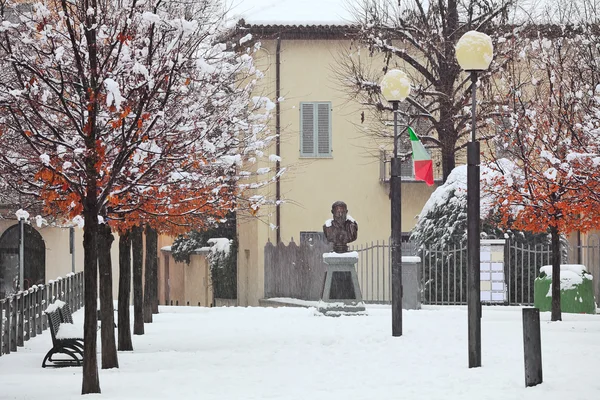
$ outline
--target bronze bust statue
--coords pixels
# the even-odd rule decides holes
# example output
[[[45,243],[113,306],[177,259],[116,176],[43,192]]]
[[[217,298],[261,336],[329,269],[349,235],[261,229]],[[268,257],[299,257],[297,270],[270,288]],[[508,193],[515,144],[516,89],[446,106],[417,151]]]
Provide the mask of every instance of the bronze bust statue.
[[[354,242],[357,238],[358,227],[357,222],[347,216],[348,211],[346,203],[342,201],[336,201],[332,206],[333,219],[328,220],[323,227],[323,231],[328,242],[333,243],[333,250],[337,253],[344,253],[348,251],[347,243]]]

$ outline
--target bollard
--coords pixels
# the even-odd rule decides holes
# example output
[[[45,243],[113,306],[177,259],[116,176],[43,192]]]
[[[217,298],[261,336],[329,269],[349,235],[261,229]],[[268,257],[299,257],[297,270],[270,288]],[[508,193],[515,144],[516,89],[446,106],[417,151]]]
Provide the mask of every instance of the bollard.
[[[542,373],[541,342],[539,309],[535,308],[524,308],[522,313],[523,317],[523,330],[524,352],[525,380],[526,387],[534,386],[543,382]]]

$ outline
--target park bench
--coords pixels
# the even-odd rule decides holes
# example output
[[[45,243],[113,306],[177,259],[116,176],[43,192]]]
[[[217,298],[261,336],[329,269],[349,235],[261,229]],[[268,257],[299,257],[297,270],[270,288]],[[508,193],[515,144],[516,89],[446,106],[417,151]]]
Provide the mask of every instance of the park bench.
[[[70,324],[74,324],[73,315],[70,307],[68,303],[58,304],[58,309],[61,319],[61,323],[65,324],[66,323]],[[80,337],[74,337],[73,340],[77,341],[83,352],[83,345],[84,339]],[[74,333],[77,333],[77,336],[82,336],[82,332],[75,330]],[[73,329],[70,326],[69,329]]]
[[[55,304],[44,311],[48,319],[48,324],[51,335],[53,347],[47,353],[42,363],[42,367],[54,367],[81,366],[83,358],[83,342],[81,329],[72,323],[64,322],[68,317],[72,322],[72,315],[68,307],[64,312],[64,316],[61,310],[67,304]],[[56,355],[62,355],[58,359]]]

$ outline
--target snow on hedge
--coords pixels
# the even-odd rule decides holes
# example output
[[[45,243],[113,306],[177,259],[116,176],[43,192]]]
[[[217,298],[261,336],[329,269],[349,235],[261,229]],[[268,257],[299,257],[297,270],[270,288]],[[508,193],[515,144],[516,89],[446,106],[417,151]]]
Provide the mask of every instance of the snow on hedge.
[[[430,243],[434,242],[441,246],[446,246],[454,241],[459,234],[466,240],[467,200],[467,165],[461,165],[452,170],[445,183],[437,188],[432,194],[417,217],[418,220],[412,233],[412,237],[418,244]],[[482,165],[481,169],[480,192],[481,218],[485,218],[493,208],[495,200],[486,190],[487,181],[494,176],[496,172]]]
[[[585,265],[577,264],[560,264],[560,290],[568,290],[578,285],[582,284],[584,280],[592,280],[593,276],[589,274]],[[545,265],[540,268],[540,276],[538,279],[552,279],[552,265]]]
[[[207,240],[207,242],[210,246],[210,252],[212,257],[218,255],[223,258],[227,257],[229,255],[232,242],[232,240],[227,238],[212,238]]]

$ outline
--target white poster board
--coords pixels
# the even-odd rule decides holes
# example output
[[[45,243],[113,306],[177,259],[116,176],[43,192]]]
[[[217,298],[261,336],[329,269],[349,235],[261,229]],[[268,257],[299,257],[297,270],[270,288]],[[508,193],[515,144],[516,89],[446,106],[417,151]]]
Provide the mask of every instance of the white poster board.
[[[480,251],[480,294],[482,303],[504,303],[508,300],[504,269],[504,250],[505,240],[501,239],[488,239],[481,240]]]

